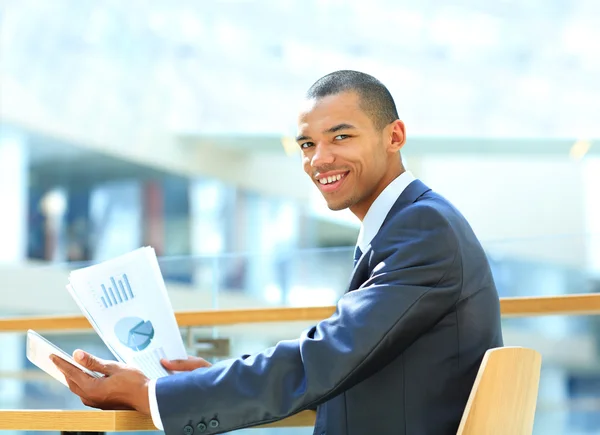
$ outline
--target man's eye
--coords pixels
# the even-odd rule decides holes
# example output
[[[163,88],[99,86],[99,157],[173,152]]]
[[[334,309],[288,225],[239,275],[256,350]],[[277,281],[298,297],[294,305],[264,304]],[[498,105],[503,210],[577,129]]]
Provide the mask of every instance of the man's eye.
[[[342,134],[343,135],[339,135],[335,136],[335,140],[342,140],[349,137],[350,136],[346,135]]]
[[[314,145],[312,142],[306,142],[301,144],[300,143],[300,147],[303,149],[308,148]]]

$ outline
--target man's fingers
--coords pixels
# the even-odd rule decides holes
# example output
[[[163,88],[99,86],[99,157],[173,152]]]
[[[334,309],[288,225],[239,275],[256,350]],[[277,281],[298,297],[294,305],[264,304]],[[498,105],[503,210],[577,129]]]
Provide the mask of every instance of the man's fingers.
[[[184,363],[186,363],[186,360],[170,360],[162,359],[161,362],[164,367],[168,370],[175,371],[185,371],[184,367]]]
[[[97,408],[99,407],[92,401],[82,396],[80,396],[80,399],[83,404],[88,407]],[[79,395],[79,394],[72,390],[74,393]]]
[[[90,407],[96,407],[94,402],[88,398],[78,383],[78,381],[82,383],[86,381],[81,376],[90,377],[82,372],[82,371],[63,359],[51,354],[50,358],[60,371],[64,374],[69,390],[78,396],[79,396],[83,404]]]
[[[182,360],[161,360],[162,365],[168,370],[175,371],[192,371],[199,368],[209,367],[212,365],[207,361],[202,358],[190,356],[188,359]]]
[[[83,398],[84,394],[82,389],[70,378],[66,376],[65,376],[68,386],[68,387],[74,394],[79,395],[83,402]]]
[[[65,376],[67,378],[67,382],[73,381],[77,384],[82,381],[82,376],[89,377],[78,368],[74,366],[70,363],[55,355],[51,355],[50,359]]]
[[[96,372],[101,373],[105,375],[109,375],[113,373],[115,369],[115,364],[109,361],[105,361],[90,354],[81,350],[76,350],[73,354],[73,358],[80,364],[90,370]]]

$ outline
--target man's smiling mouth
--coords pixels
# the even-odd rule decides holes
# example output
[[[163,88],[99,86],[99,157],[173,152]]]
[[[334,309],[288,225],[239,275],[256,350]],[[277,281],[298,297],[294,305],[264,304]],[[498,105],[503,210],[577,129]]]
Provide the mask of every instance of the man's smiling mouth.
[[[330,192],[336,190],[342,183],[346,177],[349,173],[349,171],[344,171],[346,172],[328,173],[321,174],[316,177],[317,181],[320,186],[321,190],[325,192]]]

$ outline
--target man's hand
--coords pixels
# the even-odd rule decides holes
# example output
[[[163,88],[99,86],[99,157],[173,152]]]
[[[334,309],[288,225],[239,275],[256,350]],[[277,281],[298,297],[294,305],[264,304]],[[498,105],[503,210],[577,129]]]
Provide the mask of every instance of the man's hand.
[[[207,361],[202,358],[193,356],[188,356],[188,358],[184,360],[161,360],[162,365],[168,370],[173,371],[177,371],[184,372],[191,371],[195,370],[199,368],[206,368],[212,365]]]
[[[82,402],[86,406],[108,410],[134,409],[146,415],[150,415],[150,410],[148,392],[148,384],[149,380],[141,371],[117,362],[103,360],[79,350],[73,354],[75,361],[92,371],[104,374],[103,378],[95,378],[88,375],[76,367],[55,355],[51,355],[50,359],[64,375],[71,391],[79,396]]]

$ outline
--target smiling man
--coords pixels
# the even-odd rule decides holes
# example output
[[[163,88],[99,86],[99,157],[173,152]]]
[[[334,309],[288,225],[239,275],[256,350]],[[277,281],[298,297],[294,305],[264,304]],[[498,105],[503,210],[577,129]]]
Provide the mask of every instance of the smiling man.
[[[320,189],[331,209],[338,210],[348,208],[362,221],[373,202],[390,183],[404,172],[399,152],[405,142],[404,124],[399,120],[394,101],[388,90],[372,77],[349,71],[343,71],[324,77],[308,91],[306,104],[299,117],[299,135],[296,140],[303,152],[304,169]]]
[[[102,408],[130,408],[151,415],[156,426],[170,434],[221,433],[276,421],[307,409],[318,409],[314,434],[344,435],[383,434],[421,435],[455,434],[484,353],[491,348],[502,346],[499,300],[486,255],[466,220],[450,203],[404,169],[399,152],[406,142],[405,128],[396,111],[394,100],[384,85],[369,75],[354,71],[337,71],[318,80],[307,93],[306,103],[299,116],[297,140],[303,154],[303,166],[333,211],[349,208],[361,222],[354,267],[346,293],[338,301],[335,313],[294,340],[283,341],[263,352],[223,361],[212,366],[200,358],[163,362],[166,368],[182,372],[152,382],[135,369],[76,352],[75,358],[88,368],[108,375],[101,379],[92,379],[64,361],[54,358],[55,363],[65,374],[71,388],[86,405]]]

